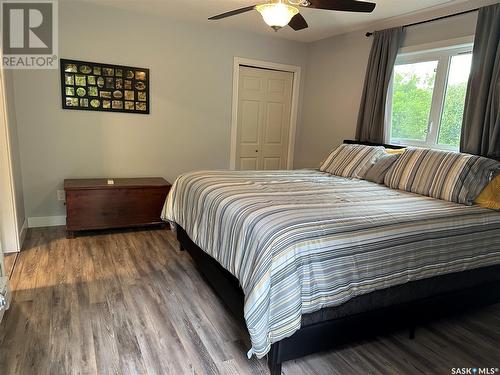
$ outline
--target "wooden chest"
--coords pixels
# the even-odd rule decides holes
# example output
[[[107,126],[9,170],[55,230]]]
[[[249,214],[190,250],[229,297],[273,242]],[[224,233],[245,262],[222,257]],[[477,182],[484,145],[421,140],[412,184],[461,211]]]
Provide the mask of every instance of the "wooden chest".
[[[112,179],[113,184],[108,184],[108,179],[68,179],[64,181],[64,187],[66,198],[66,227],[68,237],[73,237],[75,231],[154,225],[163,224],[160,216],[162,208],[171,185],[163,178],[154,177],[150,178],[122,178]]]

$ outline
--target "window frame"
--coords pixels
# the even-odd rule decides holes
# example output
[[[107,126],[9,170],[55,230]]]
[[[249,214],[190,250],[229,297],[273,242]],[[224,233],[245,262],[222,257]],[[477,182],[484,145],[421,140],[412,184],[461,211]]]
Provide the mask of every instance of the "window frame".
[[[386,143],[404,146],[412,146],[445,150],[458,151],[458,147],[440,144],[438,143],[440,126],[445,102],[449,73],[452,57],[458,55],[472,53],[473,47],[473,36],[469,36],[458,40],[436,43],[434,45],[430,44],[400,49],[394,66],[415,63],[431,61],[437,61],[436,73],[430,110],[427,126],[427,135],[425,141],[407,139],[391,139],[392,118],[393,79],[395,73],[393,73],[389,84],[386,101],[386,105],[385,122],[384,126]]]

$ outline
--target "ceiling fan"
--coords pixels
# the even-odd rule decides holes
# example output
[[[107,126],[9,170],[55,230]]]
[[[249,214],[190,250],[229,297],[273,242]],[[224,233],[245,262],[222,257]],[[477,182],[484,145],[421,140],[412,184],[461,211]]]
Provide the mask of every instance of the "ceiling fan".
[[[299,12],[299,7],[305,7],[317,9],[354,12],[363,12],[367,13],[372,12],[376,5],[375,3],[352,0],[271,0],[266,3],[249,6],[220,14],[209,18],[209,20],[217,20],[247,12],[255,9],[261,14],[265,22],[276,31],[288,24],[292,29],[296,31],[304,29],[309,26],[303,16]]]

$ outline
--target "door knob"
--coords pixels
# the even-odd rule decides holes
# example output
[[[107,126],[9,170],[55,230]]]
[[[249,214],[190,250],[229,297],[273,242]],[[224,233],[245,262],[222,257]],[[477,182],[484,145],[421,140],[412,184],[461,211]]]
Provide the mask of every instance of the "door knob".
[[[255,150],[256,153],[258,153],[258,150]]]

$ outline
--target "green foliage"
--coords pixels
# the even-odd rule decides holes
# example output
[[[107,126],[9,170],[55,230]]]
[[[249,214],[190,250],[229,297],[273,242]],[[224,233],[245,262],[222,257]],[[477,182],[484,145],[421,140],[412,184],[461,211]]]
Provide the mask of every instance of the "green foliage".
[[[415,74],[406,74],[396,73],[394,77],[393,87],[392,110],[392,138],[401,139],[426,140],[430,112],[435,78],[435,74],[429,75],[425,77],[421,77]],[[466,89],[466,83],[458,83],[447,87],[438,140],[439,144],[459,146]]]
[[[394,77],[393,89],[392,112],[392,138],[400,139],[425,140],[427,132],[429,115],[430,111],[434,84],[435,74],[424,79],[415,74],[408,75],[399,73],[396,73]]]
[[[452,145],[458,147],[460,143],[461,130],[466,92],[467,87],[467,83],[458,83],[460,84],[449,85],[447,89],[443,111],[441,119],[440,131],[438,139],[438,144]]]

